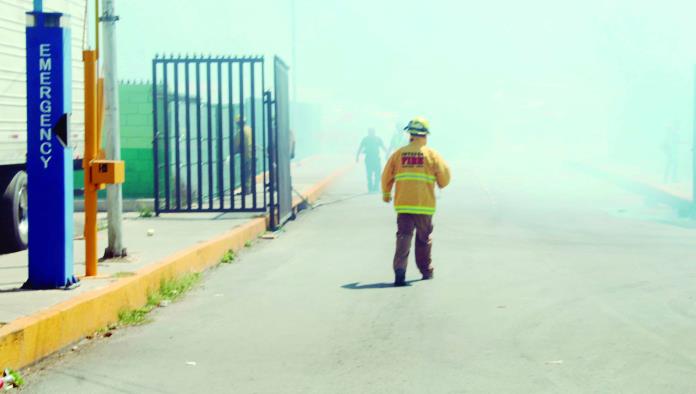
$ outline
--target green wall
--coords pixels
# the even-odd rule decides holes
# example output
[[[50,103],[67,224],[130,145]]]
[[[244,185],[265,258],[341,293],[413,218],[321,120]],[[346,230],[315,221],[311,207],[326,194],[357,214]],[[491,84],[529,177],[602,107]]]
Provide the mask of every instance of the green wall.
[[[152,135],[153,131],[151,85],[138,83],[121,83],[119,87],[120,102],[121,150],[121,158],[126,164],[126,181],[123,186],[123,197],[127,199],[144,198],[152,198],[154,191],[152,145]],[[83,190],[83,170],[75,171],[75,189]],[[104,197],[103,190],[99,197]]]
[[[151,198],[154,194],[152,139],[153,128],[152,109],[152,92],[150,84],[137,84],[121,83],[120,92],[121,152],[122,158],[126,163],[126,182],[123,188],[124,198]]]

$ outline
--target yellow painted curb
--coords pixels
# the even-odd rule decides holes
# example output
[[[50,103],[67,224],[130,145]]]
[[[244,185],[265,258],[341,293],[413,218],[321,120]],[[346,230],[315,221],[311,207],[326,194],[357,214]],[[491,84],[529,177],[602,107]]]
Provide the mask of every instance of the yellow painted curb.
[[[293,206],[295,207],[304,201],[311,203],[314,203],[318,199],[320,195],[324,193],[327,188],[338,178],[342,176],[354,167],[354,164],[350,164],[337,170],[326,178],[320,182],[316,184],[310,188],[302,194],[303,198],[296,196],[293,199]]]
[[[236,251],[243,248],[246,242],[255,239],[267,230],[268,217],[253,219],[223,235],[206,242],[175,253],[161,261],[138,270],[135,275],[121,279],[107,286],[78,295],[71,299],[29,316],[18,319],[0,328],[0,367],[22,368],[34,363],[51,354],[110,324],[118,321],[118,313],[125,309],[135,309],[146,304],[148,294],[157,290],[163,280],[176,278],[188,273],[199,272],[217,264],[229,249]],[[310,202],[315,201],[333,181],[349,170],[353,166],[348,166],[335,172],[303,193],[303,197]],[[297,197],[292,204],[298,205],[303,200]]]

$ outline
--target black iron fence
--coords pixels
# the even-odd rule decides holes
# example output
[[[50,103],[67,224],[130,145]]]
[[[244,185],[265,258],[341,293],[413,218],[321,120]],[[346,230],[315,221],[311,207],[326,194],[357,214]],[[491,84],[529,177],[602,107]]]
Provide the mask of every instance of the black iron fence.
[[[274,78],[275,98],[270,90],[266,90],[264,57],[156,57],[153,61],[153,141],[155,210],[157,214],[179,212],[271,212],[271,228],[278,228],[292,215],[292,188],[290,172],[290,150],[288,68],[278,57],[274,62]]]
[[[155,207],[157,213],[207,211],[264,212],[268,204],[266,188],[267,182],[266,123],[263,114],[263,94],[265,90],[264,61],[262,57],[209,57],[205,58],[159,57],[153,60],[153,83]]]

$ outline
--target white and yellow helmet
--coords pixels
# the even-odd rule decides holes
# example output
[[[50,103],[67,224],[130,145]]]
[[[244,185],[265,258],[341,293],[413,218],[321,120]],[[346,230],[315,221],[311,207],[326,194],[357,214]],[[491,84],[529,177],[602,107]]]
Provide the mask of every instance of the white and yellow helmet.
[[[408,124],[404,129],[410,134],[416,136],[425,136],[429,134],[429,122],[425,118],[421,117],[416,117],[408,123]]]

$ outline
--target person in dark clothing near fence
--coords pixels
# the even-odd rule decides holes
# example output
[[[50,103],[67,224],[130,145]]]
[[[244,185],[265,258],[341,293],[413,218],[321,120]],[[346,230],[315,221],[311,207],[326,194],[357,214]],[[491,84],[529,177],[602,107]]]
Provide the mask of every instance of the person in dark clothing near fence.
[[[357,152],[356,159],[358,163],[361,153],[364,153],[367,179],[368,192],[373,193],[378,192],[381,176],[381,167],[380,148],[386,156],[387,151],[381,138],[377,137],[375,130],[371,128],[368,131],[368,135],[362,139]]]

